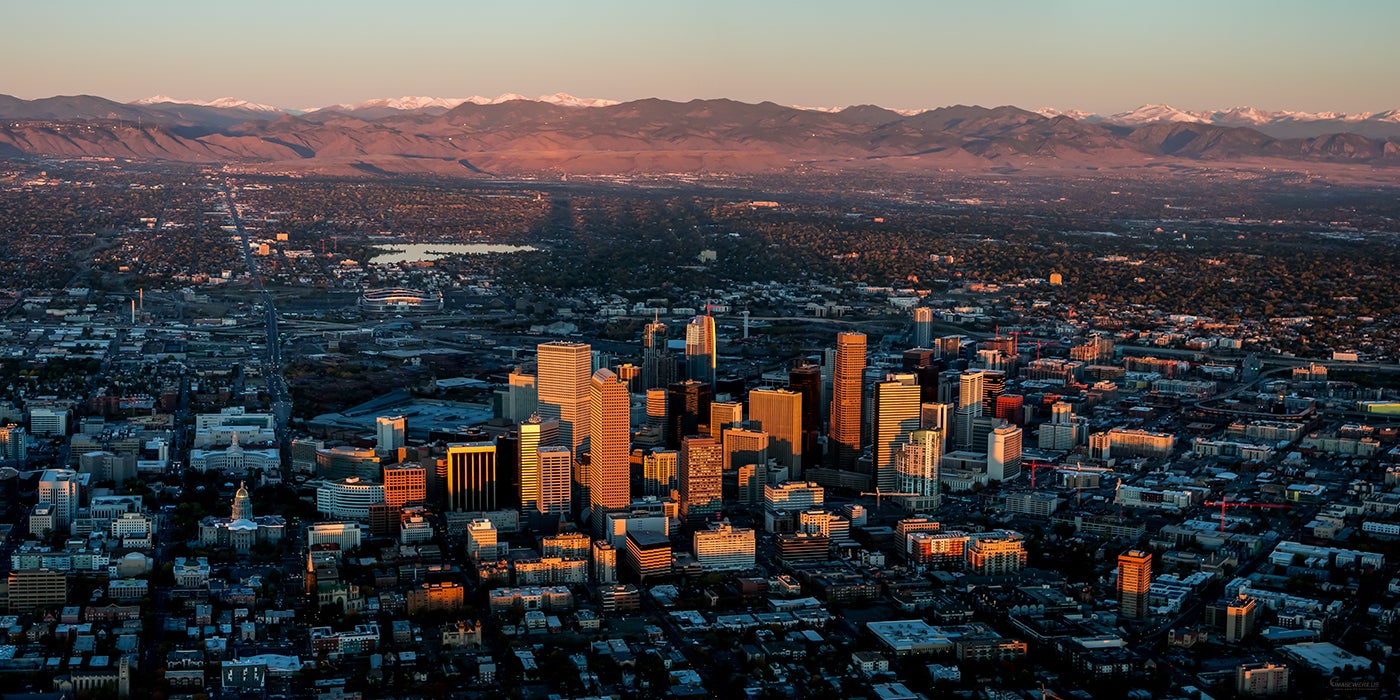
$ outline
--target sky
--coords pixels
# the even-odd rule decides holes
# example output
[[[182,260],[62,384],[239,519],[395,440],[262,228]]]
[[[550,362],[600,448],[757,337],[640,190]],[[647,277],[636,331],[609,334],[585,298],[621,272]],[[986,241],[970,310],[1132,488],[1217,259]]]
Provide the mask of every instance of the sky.
[[[1153,102],[1200,110],[1245,105],[1266,109],[1357,112],[1400,108],[1400,3],[1393,0],[1172,0],[981,0],[955,3],[936,0],[747,0],[522,0],[276,1],[0,0],[0,92],[26,98],[89,93],[125,102],[162,93],[182,99],[239,98],[293,109],[408,95],[452,97],[566,93],[619,100],[721,98],[814,106],[869,104],[908,109],[960,104],[1071,108],[1111,114]]]

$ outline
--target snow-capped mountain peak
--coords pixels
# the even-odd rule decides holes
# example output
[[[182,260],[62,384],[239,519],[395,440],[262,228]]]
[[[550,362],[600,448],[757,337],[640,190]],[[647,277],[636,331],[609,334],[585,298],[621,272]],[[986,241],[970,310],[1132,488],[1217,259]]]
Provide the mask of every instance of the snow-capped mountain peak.
[[[1094,118],[1098,116],[1094,113],[1082,110],[1072,109],[1064,110],[1048,107],[1035,110],[1035,113],[1048,118],[1053,118],[1061,116],[1068,117],[1077,121],[1080,121]]]
[[[208,101],[194,100],[183,100],[164,95],[157,95],[151,97],[135,100],[129,104],[136,105],[177,104],[258,112],[280,113],[286,111],[279,107],[251,102],[230,97],[226,97]]]
[[[327,110],[352,112],[362,110],[391,110],[409,112],[428,110],[443,111],[452,109],[464,104],[491,105],[520,100],[540,102],[569,107],[598,107],[619,104],[614,100],[595,98],[580,98],[564,93],[540,96],[533,99],[517,93],[506,93],[493,98],[476,95],[463,98],[447,98],[424,96],[410,96],[374,99],[352,104],[338,104],[320,108]]]
[[[1201,116],[1164,104],[1148,104],[1128,112],[1119,113],[1105,118],[1108,122],[1127,125],[1135,125],[1164,122],[1179,122],[1198,123],[1208,121]]]

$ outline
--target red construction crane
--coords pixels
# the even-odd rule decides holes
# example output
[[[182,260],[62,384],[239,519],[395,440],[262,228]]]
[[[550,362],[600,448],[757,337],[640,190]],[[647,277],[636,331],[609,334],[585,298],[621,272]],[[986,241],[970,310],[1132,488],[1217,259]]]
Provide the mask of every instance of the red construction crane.
[[[1024,464],[1030,469],[1030,485],[1033,490],[1036,488],[1036,474],[1038,470],[1046,468],[1054,469],[1058,466],[1048,462],[1044,462],[1037,460],[1030,460]]]
[[[1225,530],[1225,525],[1226,509],[1231,508],[1244,507],[1266,509],[1289,509],[1291,506],[1283,504],[1274,504],[1232,501],[1226,499],[1219,501],[1208,501],[1203,504],[1209,507],[1220,506],[1220,530],[1223,534]]]

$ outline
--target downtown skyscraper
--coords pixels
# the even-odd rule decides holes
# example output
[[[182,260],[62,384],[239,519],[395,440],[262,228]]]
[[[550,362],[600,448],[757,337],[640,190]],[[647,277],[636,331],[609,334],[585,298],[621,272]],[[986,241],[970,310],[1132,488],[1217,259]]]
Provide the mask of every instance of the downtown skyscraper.
[[[705,383],[713,388],[717,367],[715,319],[707,313],[692,318],[686,328],[685,351],[687,378]]]
[[[872,457],[876,488],[881,491],[892,492],[898,490],[898,475],[896,457],[913,432],[919,429],[921,416],[920,391],[916,377],[911,374],[893,374],[874,386]]]
[[[588,475],[587,484],[588,502],[595,534],[602,534],[604,514],[608,511],[625,508],[630,500],[629,484],[630,454],[629,394],[627,386],[610,369],[600,369],[591,376],[589,395]]]
[[[866,334],[855,332],[843,332],[838,335],[833,371],[833,381],[829,438],[835,467],[844,470],[853,470],[861,453],[862,395],[862,379],[866,361]]]
[[[644,326],[642,340],[641,387],[644,390],[663,388],[676,381],[677,360],[667,345],[667,326],[658,319]]]
[[[569,448],[573,458],[577,463],[581,447],[587,439],[589,428],[587,409],[592,360],[591,347],[586,344],[560,341],[537,345],[537,370],[538,414],[545,420],[553,419],[558,421],[559,444]],[[574,470],[573,478],[576,490],[581,492],[585,485],[583,475]],[[575,497],[574,503],[582,503],[581,498]]]

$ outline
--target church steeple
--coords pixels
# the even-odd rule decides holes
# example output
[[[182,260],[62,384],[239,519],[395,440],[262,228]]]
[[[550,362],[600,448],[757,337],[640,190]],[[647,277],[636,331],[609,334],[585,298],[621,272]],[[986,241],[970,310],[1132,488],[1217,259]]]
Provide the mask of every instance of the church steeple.
[[[246,488],[244,483],[240,481],[240,486],[234,497],[231,516],[231,520],[251,520],[253,514],[250,494]]]

